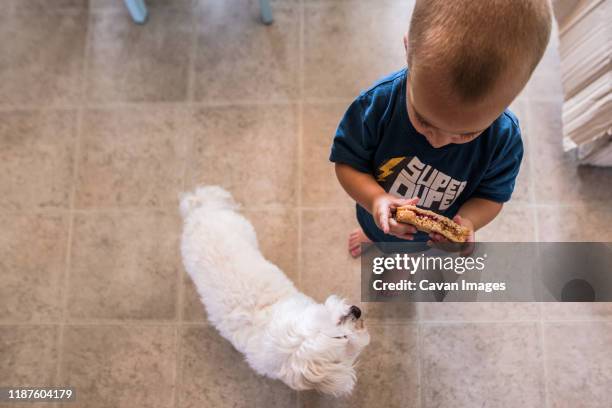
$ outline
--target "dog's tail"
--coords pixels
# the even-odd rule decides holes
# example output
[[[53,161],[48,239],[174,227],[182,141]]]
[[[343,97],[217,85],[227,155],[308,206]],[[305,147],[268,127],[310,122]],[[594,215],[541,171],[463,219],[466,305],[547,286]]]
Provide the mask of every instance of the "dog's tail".
[[[224,189],[218,186],[200,186],[195,191],[181,194],[180,199],[180,211],[183,218],[185,218],[193,211],[198,208],[204,207],[210,209],[237,209],[239,206],[234,200],[231,194]]]

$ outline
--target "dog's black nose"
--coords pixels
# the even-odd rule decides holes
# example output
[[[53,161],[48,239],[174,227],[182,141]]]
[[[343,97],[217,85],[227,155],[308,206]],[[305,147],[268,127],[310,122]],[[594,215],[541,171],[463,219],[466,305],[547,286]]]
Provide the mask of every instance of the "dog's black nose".
[[[361,310],[356,306],[351,306],[350,309],[349,313],[353,315],[356,319],[359,319],[361,315]]]

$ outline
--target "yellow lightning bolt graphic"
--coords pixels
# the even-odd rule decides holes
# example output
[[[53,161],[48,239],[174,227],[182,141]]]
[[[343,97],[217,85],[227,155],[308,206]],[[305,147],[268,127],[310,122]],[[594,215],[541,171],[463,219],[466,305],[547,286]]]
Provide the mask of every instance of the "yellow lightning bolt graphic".
[[[389,175],[393,174],[393,168],[399,164],[405,157],[398,157],[387,160],[381,167],[380,165],[379,169],[378,169],[380,173],[377,178],[377,181],[384,181]]]

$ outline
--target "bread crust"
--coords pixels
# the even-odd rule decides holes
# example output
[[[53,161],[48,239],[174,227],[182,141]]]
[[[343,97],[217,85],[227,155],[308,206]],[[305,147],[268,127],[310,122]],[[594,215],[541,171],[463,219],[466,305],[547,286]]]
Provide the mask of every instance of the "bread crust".
[[[395,219],[399,222],[414,225],[418,230],[430,233],[434,232],[442,235],[449,240],[453,242],[462,243],[466,242],[471,231],[466,227],[460,225],[448,218],[429,210],[422,209],[412,205],[397,207],[395,215]]]

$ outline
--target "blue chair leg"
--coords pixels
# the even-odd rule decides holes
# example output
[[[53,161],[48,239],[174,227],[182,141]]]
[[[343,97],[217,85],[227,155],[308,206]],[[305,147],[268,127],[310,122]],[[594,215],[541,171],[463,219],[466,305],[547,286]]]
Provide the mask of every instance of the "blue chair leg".
[[[269,0],[259,0],[261,13],[262,22],[267,25],[272,24],[273,20],[272,10],[270,5]]]
[[[148,15],[148,11],[144,0],[123,0],[126,6],[131,15],[131,16],[135,23],[139,24],[143,24],[146,22]]]

